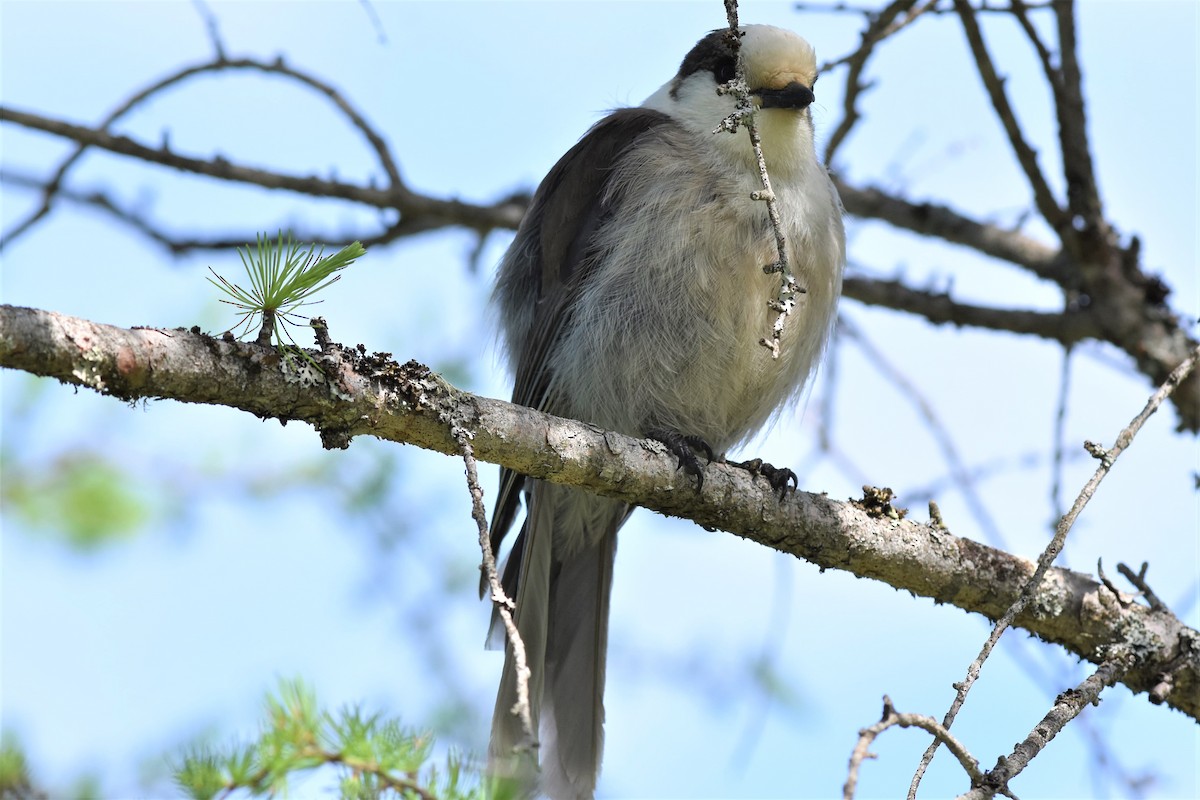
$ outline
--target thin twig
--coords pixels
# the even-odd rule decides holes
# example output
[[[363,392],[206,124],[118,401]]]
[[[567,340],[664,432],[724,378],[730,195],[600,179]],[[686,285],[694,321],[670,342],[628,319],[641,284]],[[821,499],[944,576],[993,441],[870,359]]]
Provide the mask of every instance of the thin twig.
[[[995,766],[984,775],[981,781],[974,781],[972,790],[961,796],[958,800],[988,800],[998,794],[1010,795],[1007,784],[1024,769],[1068,723],[1074,719],[1089,705],[1098,703],[1101,692],[1118,681],[1128,668],[1128,658],[1119,657],[1108,660],[1077,686],[1058,695],[1052,708],[1024,739],[1009,755],[999,757]]]
[[[796,295],[805,293],[805,288],[798,286],[787,256],[786,241],[777,199],[773,191],[762,148],[761,139],[756,120],[756,112],[745,80],[744,67],[741,57],[737,0],[724,0],[729,28],[728,41],[737,64],[735,78],[730,84],[718,88],[718,92],[734,95],[737,101],[736,110],[724,119],[714,132],[723,131],[733,134],[741,124],[745,126],[754,152],[763,190],[750,193],[752,200],[765,202],[777,248],[778,260],[773,264],[762,267],[765,273],[780,273],[781,282],[777,297],[767,304],[777,313],[769,338],[764,337],[759,343],[770,350],[774,359],[779,357],[782,334],[788,317],[794,308]]]
[[[1056,200],[1038,163],[1036,152],[1026,141],[1004,88],[1004,82],[998,75],[975,17],[976,9],[966,0],[953,0],[957,9],[980,76],[994,108],[1033,192],[1034,200],[1038,210],[1054,230],[1064,234],[1068,226],[1066,216]]]
[[[392,188],[397,192],[404,191],[398,168],[384,139],[355,107],[335,88],[316,77],[287,66],[281,57],[270,63],[251,58],[230,60],[225,57],[220,40],[215,31],[215,20],[211,20],[210,28],[217,54],[216,59],[181,68],[136,92],[103,118],[96,130],[105,133],[117,121],[155,95],[188,79],[211,72],[249,70],[278,75],[296,81],[329,99],[343,114],[352,125],[359,130],[375,152]],[[0,236],[0,249],[25,232],[50,211],[54,198],[67,172],[77,161],[87,147],[96,143],[73,137],[79,146],[59,165],[48,183],[40,207]],[[197,8],[203,13],[203,5]]]
[[[443,200],[414,193],[402,187],[381,189],[311,176],[290,175],[238,165],[220,156],[208,160],[179,154],[165,147],[153,148],[127,137],[1,106],[0,120],[13,123],[142,160],[209,177],[271,189],[283,189],[316,197],[333,197],[400,212],[401,220],[393,226],[394,234],[387,237],[392,239],[442,226],[460,225],[480,230],[499,228],[515,228],[524,214],[524,205],[506,200],[491,206],[476,205],[455,200]],[[4,245],[28,227],[23,223],[5,235]],[[51,180],[49,191],[58,191]]]
[[[856,217],[881,220],[897,228],[964,246],[988,256],[1021,266],[1037,276],[1065,287],[1077,282],[1077,275],[1070,270],[1060,250],[1017,231],[974,219],[944,205],[907,199],[875,186],[854,186],[835,176],[834,182],[847,212]]]
[[[843,800],[851,800],[856,789],[859,770],[864,759],[873,757],[868,749],[876,737],[889,728],[896,726],[903,728],[917,727],[931,734],[936,741],[945,743],[950,751],[954,754],[974,785],[985,778],[978,761],[974,758],[964,744],[951,734],[947,728],[929,716],[897,712],[889,697],[885,695],[883,713],[880,721],[859,731],[859,739],[851,755],[847,780],[843,788]]]
[[[1052,55],[1041,39],[1028,14],[1029,8],[1023,0],[1013,0],[1011,4],[1012,13],[1017,19],[1020,26],[1033,46],[1037,55],[1047,81],[1055,95],[1056,105],[1060,98],[1061,84],[1061,74],[1054,64]]]
[[[262,228],[204,236],[172,232],[146,214],[122,203],[104,190],[78,190],[65,185],[56,190],[56,198],[101,211],[120,223],[129,227],[176,256],[194,251],[223,251],[234,250],[255,239]],[[290,226],[295,239],[320,246],[339,248],[357,240],[367,248],[387,244],[412,235],[456,223],[452,219],[406,214],[382,230],[349,230],[333,233]],[[497,214],[511,217],[512,222],[517,222],[530,200],[529,194],[517,194],[504,198],[490,206]],[[0,168],[0,183],[43,192],[48,185],[43,181],[23,172]],[[482,239],[489,229],[478,229]],[[267,229],[283,227],[264,225]]]
[[[1173,370],[1165,383],[1150,397],[1145,406],[1119,434],[1113,447],[1098,454],[1100,463],[1092,477],[1083,488],[1069,511],[1060,519],[1054,536],[1039,558],[1035,571],[1014,602],[998,621],[977,657],[968,668],[964,681],[955,685],[957,695],[942,722],[947,728],[951,726],[979,674],[983,664],[1003,633],[1030,602],[1047,571],[1062,549],[1068,534],[1079,516],[1121,453],[1127,448],[1146,421],[1195,367],[1200,355],[1200,347]],[[920,782],[938,747],[936,739],[924,753],[911,782],[908,797],[913,800]]]
[[[1125,563],[1118,563],[1117,570],[1138,589],[1152,609],[1159,611],[1169,612],[1169,608],[1156,594],[1150,587],[1145,578],[1149,563],[1143,562],[1138,573],[1134,573]]]
[[[1079,230],[1087,235],[1100,239],[1106,238],[1108,231],[1096,181],[1087,132],[1086,113],[1082,87],[1082,78],[1076,46],[1073,0],[1060,0],[1053,5],[1058,25],[1059,39],[1060,82],[1053,85],[1056,90],[1055,102],[1068,204]]]
[[[843,100],[843,117],[827,142],[824,157],[825,164],[832,164],[835,153],[860,118],[857,101],[860,94],[870,88],[871,84],[862,82],[862,74],[875,47],[886,38],[901,30],[935,4],[937,0],[927,0],[922,8],[913,10],[917,0],[894,0],[887,7],[875,14],[868,16],[868,24],[861,36],[862,42],[857,50],[839,60],[822,66],[821,73],[842,63],[849,64]],[[905,16],[897,21],[901,14]]]
[[[526,754],[534,754],[536,746],[536,734],[532,720],[529,687],[531,672],[527,662],[525,647],[512,616],[516,604],[506,595],[501,585],[491,544],[483,501],[483,490],[478,478],[477,465],[468,430],[453,424],[452,433],[459,446],[464,462],[468,486],[472,501],[472,517],[477,525],[485,575],[490,591],[490,597],[505,629],[516,667],[516,681],[517,701],[512,711],[520,720],[525,738],[522,748]]]
[[[225,60],[226,52],[215,13],[206,0],[192,0],[192,4],[205,26],[206,32],[213,47],[215,59],[219,61]]]

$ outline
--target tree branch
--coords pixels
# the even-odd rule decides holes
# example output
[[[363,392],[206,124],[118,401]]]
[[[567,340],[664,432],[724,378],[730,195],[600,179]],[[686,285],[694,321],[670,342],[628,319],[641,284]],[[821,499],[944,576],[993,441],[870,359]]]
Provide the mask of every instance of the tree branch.
[[[875,305],[916,314],[935,324],[952,324],[958,327],[974,327],[1036,336],[1069,345],[1088,339],[1099,338],[1102,330],[1091,314],[1083,310],[1063,313],[1014,310],[957,303],[948,294],[915,290],[897,281],[874,280],[848,276],[844,279],[843,292],[845,296],[868,305]]]
[[[847,212],[860,218],[881,220],[901,229],[964,246],[989,256],[1023,267],[1039,277],[1063,286],[1071,285],[1076,278],[1058,249],[1018,232],[972,219],[944,205],[907,200],[875,187],[855,187],[835,177],[835,183]]]
[[[1063,235],[1069,228],[1067,217],[1055,198],[1038,163],[1036,151],[1027,143],[1004,89],[1004,80],[999,77],[985,43],[975,15],[976,11],[967,0],[954,0],[955,7],[958,12],[980,76],[998,117],[1008,137],[1018,161],[1030,185],[1037,209],[1054,230]]]
[[[234,164],[220,155],[208,160],[175,153],[166,144],[153,148],[129,138],[0,105],[0,121],[9,122],[144,161],[199,175],[271,189],[281,189],[311,196],[339,198],[377,208],[398,210],[404,222],[416,231],[459,225],[482,231],[517,227],[525,209],[507,202],[491,206],[477,205],[454,200],[443,200],[416,193],[402,186],[380,189],[312,176],[296,176]]]
[[[995,766],[987,772],[972,790],[960,796],[959,800],[988,800],[998,794],[1009,796],[1008,783],[1027,767],[1031,762],[1066,725],[1080,714],[1087,706],[1099,703],[1100,692],[1119,681],[1126,664],[1123,658],[1115,658],[1102,664],[1097,670],[1078,685],[1058,695],[1052,708],[1022,742],[1018,743],[1010,755],[999,757]]]
[[[1113,242],[1111,232],[1105,237],[1087,237],[1087,250],[1076,253],[1075,237],[1066,237],[1063,249],[1057,249],[1022,234],[971,219],[945,206],[913,202],[871,187],[862,189],[834,180],[847,211],[855,216],[882,220],[898,228],[941,239],[1020,266],[1067,289],[1086,310],[1089,323],[1100,328],[1093,335],[1123,350],[1154,384],[1162,384],[1177,365],[1188,357],[1197,344],[1164,301],[1170,292],[1159,279],[1142,272],[1137,240],[1124,249]],[[1192,373],[1171,397],[1183,429],[1200,433],[1200,373]],[[885,291],[871,291],[871,296],[885,305],[905,310],[904,300],[928,309],[936,306],[909,293],[901,291],[894,301]],[[1007,319],[1015,326],[1046,329],[1049,320],[1019,317],[1026,312],[1007,312],[1016,315]],[[1059,340],[1069,340],[1081,318],[1064,321]],[[867,296],[866,286],[851,286]]]
[[[871,84],[862,82],[862,74],[876,46],[888,37],[900,31],[931,7],[937,0],[927,0],[922,8],[914,10],[917,0],[893,0],[885,9],[867,15],[867,26],[861,35],[862,43],[857,50],[839,60],[822,66],[820,73],[844,63],[848,65],[843,102],[843,118],[830,136],[825,148],[824,162],[831,165],[838,149],[860,118],[857,103],[859,95],[870,88]]]
[[[275,350],[180,329],[121,328],[39,310],[0,305],[0,366],[27,371],[124,399],[159,398],[231,406],[265,418],[302,421],[315,426],[325,447],[347,448],[352,437],[365,434],[455,455],[461,454],[452,426],[471,431],[475,455],[537,478],[581,488],[729,532],[827,568],[845,570],[996,619],[1011,605],[1035,570],[1032,562],[951,534],[938,527],[869,514],[862,506],[799,491],[780,502],[768,483],[739,468],[716,463],[708,466],[702,492],[696,492],[663,446],[458,390],[415,361],[399,366],[388,355],[330,346],[316,354],[325,375],[298,358],[285,362]],[[1136,693],[1161,686],[1164,671],[1174,677],[1162,700],[1200,721],[1200,635],[1173,617],[1128,603],[1088,576],[1053,567],[1015,624],[1082,657],[1100,664],[1111,645],[1138,643],[1140,659],[1121,680]]]
[[[1082,75],[1077,56],[1073,0],[1060,0],[1053,5],[1059,32],[1059,68],[1055,71],[1057,80],[1049,80],[1055,96],[1055,108],[1059,123],[1059,137],[1067,189],[1068,206],[1076,221],[1076,227],[1088,235],[1106,237],[1109,227],[1105,220],[1088,141],[1085,106],[1082,87]]]

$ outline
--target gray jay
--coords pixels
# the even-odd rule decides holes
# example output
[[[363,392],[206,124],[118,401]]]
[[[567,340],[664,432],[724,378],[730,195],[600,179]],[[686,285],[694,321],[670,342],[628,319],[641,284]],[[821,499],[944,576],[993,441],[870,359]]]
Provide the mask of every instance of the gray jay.
[[[841,201],[815,152],[810,106],[817,74],[814,49],[804,39],[778,27],[744,25],[740,57],[754,102],[764,155],[782,217],[790,263],[802,292],[784,328],[778,359],[758,342],[771,333],[780,278],[763,270],[779,258],[765,203],[750,199],[762,183],[747,134],[713,133],[737,102],[716,88],[734,78],[737,64],[723,29],[703,37],[685,57],[677,74],[639,107],[619,109],[600,121],[548,172],[500,266],[494,295],[510,367],[515,374],[513,402],[623,433],[660,439],[702,480],[693,447],[719,453],[747,439],[802,390],[826,346],[842,284],[844,241]],[[529,681],[532,718],[540,739],[541,776],[519,775],[527,787],[556,799],[593,797],[603,742],[603,697],[609,602],[617,532],[632,510],[625,504],[503,470],[491,531],[494,551],[513,522],[523,493],[527,513],[502,575],[532,674]],[[517,773],[514,751],[524,737],[513,709],[517,698],[515,664],[508,652],[496,701],[489,754],[493,774]]]

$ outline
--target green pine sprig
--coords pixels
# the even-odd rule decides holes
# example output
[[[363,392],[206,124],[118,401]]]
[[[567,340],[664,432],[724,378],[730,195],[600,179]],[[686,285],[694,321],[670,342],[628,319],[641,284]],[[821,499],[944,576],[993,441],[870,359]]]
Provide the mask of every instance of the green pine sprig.
[[[344,800],[515,800],[514,786],[488,783],[456,756],[449,756],[443,770],[431,763],[432,737],[403,728],[398,721],[350,707],[334,713],[320,709],[313,691],[299,681],[281,681],[278,689],[268,696],[262,729],[256,740],[222,750],[209,747],[194,748],[174,768],[175,783],[193,800],[223,800],[232,796],[286,797],[291,783],[323,769],[338,772],[338,794]]]
[[[243,316],[233,328],[243,328],[239,338],[261,323],[255,343],[265,346],[274,344],[287,354],[287,343],[298,349],[288,326],[302,322],[297,309],[320,302],[310,298],[341,278],[336,273],[349,266],[367,251],[357,240],[327,258],[311,244],[306,251],[281,231],[273,244],[265,234],[259,234],[256,248],[239,248],[238,253],[249,278],[250,288],[245,288],[228,280],[210,268],[213,276],[207,279],[228,296],[220,300],[236,307]]]

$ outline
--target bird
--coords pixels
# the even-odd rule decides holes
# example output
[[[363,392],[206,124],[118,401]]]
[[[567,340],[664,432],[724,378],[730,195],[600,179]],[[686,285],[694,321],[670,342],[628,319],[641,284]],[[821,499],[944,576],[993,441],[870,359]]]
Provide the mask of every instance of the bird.
[[[817,73],[815,50],[803,37],[783,28],[749,24],[740,27],[736,51],[725,28],[708,33],[684,56],[677,74],[639,106],[617,109],[596,123],[546,174],[498,268],[492,300],[514,385],[513,402],[617,432],[663,441],[702,483],[697,450],[711,457],[747,440],[799,395],[818,364],[834,324],[846,257],[842,202],[816,153],[811,109]],[[514,618],[529,665],[529,703],[540,765],[532,774],[520,757],[525,731],[516,713],[518,670],[508,649],[494,710],[489,753],[489,773],[516,779],[528,794],[568,800],[593,797],[602,756],[608,615],[618,531],[633,510],[626,504],[503,469],[490,529],[493,553],[516,520],[523,496],[526,514],[503,569],[503,589],[515,603]],[[763,186],[750,137],[717,130],[738,101],[718,88],[735,79],[739,58],[755,111],[763,154],[780,212],[788,257],[800,289],[781,336],[777,358],[760,341],[771,332],[780,278],[763,268],[780,260],[766,204],[750,197]],[[489,642],[500,647],[505,637],[494,610]]]

